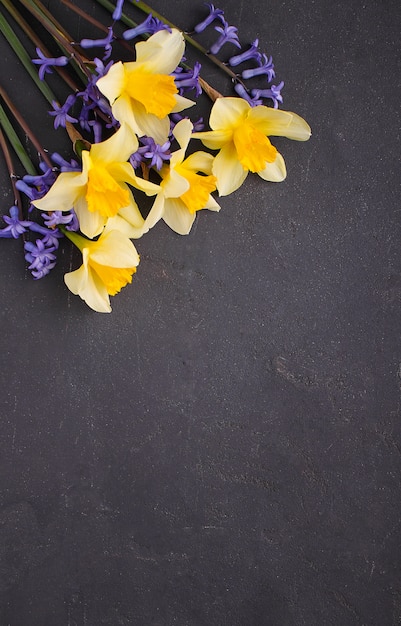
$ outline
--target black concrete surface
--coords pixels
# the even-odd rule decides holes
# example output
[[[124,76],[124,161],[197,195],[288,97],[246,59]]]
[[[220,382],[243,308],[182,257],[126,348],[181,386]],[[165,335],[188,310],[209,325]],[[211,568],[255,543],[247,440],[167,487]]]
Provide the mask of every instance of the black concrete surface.
[[[302,0],[221,2],[228,21],[238,26],[241,41],[250,43],[258,35],[261,47],[274,57],[278,77],[286,82],[284,108],[298,112],[310,122],[314,135],[308,143],[276,141],[287,162],[288,179],[274,186],[251,176],[238,192],[221,200],[221,214],[201,212],[189,237],[180,237],[160,223],[138,245],[142,261],[133,283],[114,298],[112,315],[95,314],[65,288],[62,277],[75,261],[66,250],[54,272],[44,280],[34,282],[26,270],[19,242],[0,240],[0,379],[0,625],[8,626],[396,626],[401,624],[401,497],[400,192],[400,48],[401,8],[398,0]],[[2,40],[1,80],[47,141],[68,147],[62,132],[53,133],[46,107]],[[187,30],[205,14],[200,2],[154,0],[153,7]],[[78,39],[88,32],[86,25],[58,2],[48,2]],[[4,163],[1,170],[2,212],[8,209],[12,199]],[[206,78],[228,91],[217,69],[205,65]],[[95,9],[94,2],[81,2],[80,7]]]

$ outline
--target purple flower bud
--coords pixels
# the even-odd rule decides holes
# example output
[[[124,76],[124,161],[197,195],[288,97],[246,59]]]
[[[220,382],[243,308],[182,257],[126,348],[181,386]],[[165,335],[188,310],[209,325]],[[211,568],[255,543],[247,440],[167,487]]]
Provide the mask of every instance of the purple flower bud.
[[[60,126],[64,128],[66,127],[66,121],[73,123],[78,121],[77,119],[69,115],[68,111],[74,104],[76,100],[76,95],[70,94],[67,98],[65,103],[61,106],[57,104],[57,102],[53,101],[52,104],[54,110],[49,112],[50,115],[55,117],[54,124],[54,128],[56,129]]]
[[[26,220],[19,220],[19,210],[14,204],[9,211],[10,217],[6,215],[3,216],[3,221],[7,224],[6,228],[0,229],[0,238],[12,238],[16,239],[28,229],[33,222]]]
[[[117,0],[116,8],[115,8],[111,18],[116,21],[117,21],[121,19],[124,0]]]

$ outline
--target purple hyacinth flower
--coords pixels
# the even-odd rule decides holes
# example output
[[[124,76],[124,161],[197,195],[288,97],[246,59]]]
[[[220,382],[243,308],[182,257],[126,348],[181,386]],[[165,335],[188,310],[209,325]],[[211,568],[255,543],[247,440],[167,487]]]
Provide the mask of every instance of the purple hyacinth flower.
[[[255,60],[260,63],[262,56],[258,49],[259,40],[255,39],[250,48],[238,55],[231,57],[228,62],[230,66],[234,67],[246,61],[251,60]]]
[[[175,83],[180,92],[180,95],[185,92],[195,89],[196,91],[196,96],[198,96],[202,93],[202,89],[199,82],[199,75],[201,68],[201,64],[197,61],[194,66],[194,68],[186,72],[179,67],[172,75],[175,79]]]
[[[31,272],[35,280],[45,276],[56,266],[56,257],[54,254],[56,248],[53,246],[48,247],[41,239],[37,239],[35,244],[32,242],[25,242],[24,247],[26,252],[25,257],[26,261],[30,264],[28,268]]]
[[[111,55],[112,49],[112,42],[114,38],[114,35],[112,27],[108,27],[108,34],[105,38],[93,40],[91,39],[81,39],[80,46],[85,49],[89,49],[95,47],[101,47],[105,49],[105,54],[103,58],[104,60],[108,59]]]
[[[140,139],[143,146],[139,148],[138,152],[146,159],[150,159],[149,167],[155,167],[159,171],[162,167],[164,161],[169,161],[171,157],[170,146],[169,140],[162,145],[155,143],[154,139],[150,137],[144,137]]]
[[[49,112],[50,115],[55,117],[54,122],[54,128],[56,129],[60,127],[66,128],[66,122],[74,123],[78,121],[77,119],[73,117],[68,113],[70,109],[74,104],[76,100],[76,95],[70,94],[67,98],[63,106],[58,105],[55,101],[51,102],[54,110]]]
[[[6,215],[3,216],[3,221],[7,224],[6,228],[0,229],[0,238],[12,238],[16,239],[28,229],[33,222],[26,220],[19,220],[19,210],[14,204],[9,211],[10,217]]]
[[[220,21],[224,21],[224,11],[220,9],[216,9],[213,4],[205,3],[205,5],[209,7],[210,14],[201,22],[197,25],[196,25],[194,29],[196,33],[200,33],[204,31],[211,23],[217,19],[220,19]]]
[[[237,31],[239,30],[233,26],[229,26],[225,19],[222,27],[218,26],[215,27],[215,30],[220,33],[219,39],[214,43],[210,49],[211,54],[215,55],[219,52],[223,45],[227,43],[231,43],[240,48],[241,48],[239,41]]]
[[[39,69],[39,76],[40,80],[44,80],[45,74],[48,73],[52,73],[52,66],[64,66],[68,64],[68,58],[64,56],[61,56],[57,58],[51,58],[47,57],[41,52],[40,48],[36,47],[36,52],[39,58],[35,59],[31,59],[33,63],[40,66]]]

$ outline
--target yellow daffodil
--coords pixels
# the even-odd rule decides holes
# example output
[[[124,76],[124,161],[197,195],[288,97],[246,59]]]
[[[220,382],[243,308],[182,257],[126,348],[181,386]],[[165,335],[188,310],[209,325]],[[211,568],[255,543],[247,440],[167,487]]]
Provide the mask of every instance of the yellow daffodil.
[[[132,282],[132,276],[139,262],[139,256],[133,244],[128,237],[119,231],[114,230],[102,234],[97,241],[88,240],[76,233],[64,231],[67,236],[82,251],[83,263],[80,268],[72,272],[65,274],[64,278],[67,286],[75,295],[79,295],[89,307],[98,312],[111,312],[109,296],[115,295],[127,284]]]
[[[34,201],[34,205],[39,209],[46,211],[67,211],[74,208],[78,218],[81,232],[89,238],[95,237],[101,233],[105,224],[109,218],[116,215],[121,210],[126,210],[140,215],[138,208],[128,184],[143,191],[148,195],[155,195],[159,189],[157,185],[136,176],[132,167],[127,161],[130,155],[138,149],[138,141],[133,131],[124,123],[115,134],[105,141],[92,145],[90,150],[82,150],[82,172],[65,172],[61,173],[46,195],[42,198]]]
[[[302,141],[309,139],[311,132],[309,125],[300,117],[294,113],[266,107],[261,105],[252,108],[246,100],[233,97],[217,98],[212,108],[209,122],[211,131],[193,133],[193,138],[199,138],[207,148],[219,150],[214,160],[212,172],[217,178],[217,188],[221,196],[228,195],[240,187],[249,172],[254,172],[267,181],[280,182],[286,178],[286,169],[284,159],[274,146],[270,143],[269,136],[284,136],[291,139]]]
[[[199,151],[185,158],[185,153],[190,140],[193,126],[189,119],[183,119],[175,127],[173,133],[178,142],[180,149],[172,153],[169,165],[164,165],[160,172],[162,179],[160,186],[160,191],[142,229],[142,233],[146,232],[162,218],[172,230],[180,234],[188,234],[195,219],[196,212],[202,209],[207,209],[219,211],[220,207],[210,193],[216,190],[216,178],[211,173],[213,161],[213,156],[203,151]]]
[[[183,34],[174,28],[172,32],[162,30],[154,34],[147,40],[136,44],[136,61],[126,63],[118,62],[112,65],[107,74],[99,79],[96,84],[100,91],[107,97],[111,104],[114,117],[121,122],[127,122],[138,136],[146,135],[152,137],[156,143],[163,144],[167,139],[170,127],[168,115],[173,112],[179,112],[195,103],[179,95],[173,77],[169,75],[176,69],[182,58],[185,46]]]

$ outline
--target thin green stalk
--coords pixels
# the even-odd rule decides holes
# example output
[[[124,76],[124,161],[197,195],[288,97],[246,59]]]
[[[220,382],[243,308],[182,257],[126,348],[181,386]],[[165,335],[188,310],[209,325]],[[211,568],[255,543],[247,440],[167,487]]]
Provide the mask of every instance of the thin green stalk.
[[[2,105],[0,103],[0,123],[12,146],[22,165],[27,173],[31,175],[36,175],[37,173],[33,164],[21,142],[18,137],[12,125],[9,120],[7,115]]]
[[[86,67],[87,59],[82,55],[74,44],[72,39],[69,35],[55,19],[39,0],[20,0],[21,4],[41,23],[43,24],[53,37],[59,44],[64,53],[72,58],[76,63],[76,69],[79,69],[78,74],[81,80],[85,83],[87,78],[90,77],[90,70]]]
[[[57,100],[48,85],[39,79],[37,72],[33,65],[31,60],[25,49],[20,42],[18,37],[2,14],[0,14],[0,30],[28,72],[38,88],[50,104]]]
[[[1,4],[3,5],[19,26],[29,38],[36,47],[40,48],[44,55],[50,58],[52,55],[40,39],[36,33],[26,21],[15,7],[11,0],[0,0]],[[63,68],[55,66],[54,68],[68,86],[74,91],[79,91],[79,87],[74,82]]]
[[[37,151],[40,155],[43,161],[50,167],[52,167],[52,163],[38,140],[34,134],[12,102],[5,91],[1,86],[0,89],[0,96],[4,101],[19,125],[26,134],[33,145]]]
[[[16,176],[13,163],[6,139],[3,132],[0,127],[0,146],[3,152],[10,178],[13,190],[14,196],[14,205],[18,208],[19,214],[19,218],[22,219],[22,209],[21,196],[19,191],[16,186]]]

